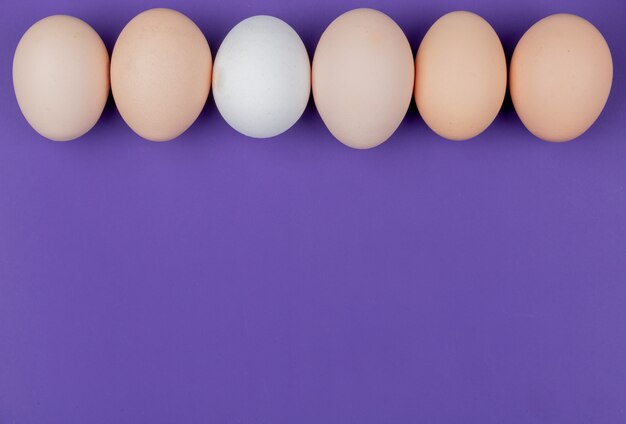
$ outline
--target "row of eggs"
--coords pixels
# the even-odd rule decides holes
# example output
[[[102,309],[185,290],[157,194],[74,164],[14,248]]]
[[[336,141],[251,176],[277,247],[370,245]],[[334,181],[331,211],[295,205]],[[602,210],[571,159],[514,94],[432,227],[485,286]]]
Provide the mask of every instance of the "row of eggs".
[[[613,68],[610,50],[602,35],[590,22],[571,14],[550,15],[533,25],[517,44],[508,70],[502,43],[493,28],[481,16],[463,11],[448,13],[435,22],[424,37],[414,58],[408,40],[400,27],[387,14],[371,9],[354,9],[338,17],[325,30],[317,46],[311,66],[306,49],[298,34],[282,20],[268,16],[255,16],[238,23],[224,39],[213,62],[209,45],[201,30],[186,16],[174,10],[161,8],[144,11],[128,22],[116,41],[111,57],[100,37],[85,21],[59,14],[38,21],[23,35],[14,54],[13,71],[15,94],[22,113],[33,128],[43,136],[56,141],[72,140],[88,132],[99,120],[111,88],[116,106],[125,122],[142,138],[163,142],[180,136],[198,117],[205,104],[212,84],[213,94],[219,112],[232,128],[250,137],[265,138],[284,133],[302,116],[312,91],[317,110],[330,132],[341,142],[353,148],[371,148],[387,140],[401,123],[413,97],[426,124],[441,137],[454,140],[469,139],[481,133],[492,123],[502,106],[508,82],[513,104],[524,125],[536,136],[547,141],[569,141],[586,131],[600,115],[611,89]]]

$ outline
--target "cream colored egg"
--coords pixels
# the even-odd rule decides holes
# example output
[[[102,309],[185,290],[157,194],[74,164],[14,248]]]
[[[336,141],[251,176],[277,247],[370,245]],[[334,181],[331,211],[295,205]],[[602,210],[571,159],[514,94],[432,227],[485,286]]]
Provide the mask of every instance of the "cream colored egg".
[[[389,17],[381,12],[371,9],[356,9],[345,13],[334,20],[323,33],[315,52],[312,68],[312,90],[317,110],[330,132],[341,142],[351,147],[361,149],[375,147],[389,138],[396,130],[405,116],[412,97],[414,78],[414,60],[409,43],[401,28]]]
[[[41,135],[54,141],[67,141],[77,138],[89,131],[99,119],[106,103],[109,91],[109,57],[106,47],[97,33],[85,22],[75,17],[63,15],[55,15],[43,19],[31,26],[21,39],[15,52],[13,64],[13,79],[15,94],[22,113],[31,126]]]
[[[560,142],[574,139],[589,129],[599,116],[605,106],[611,89],[613,74],[613,66],[610,50],[603,36],[591,23],[580,17],[569,14],[555,14],[547,17],[534,24],[522,37],[516,47],[511,61],[510,72],[510,90],[513,104],[518,115],[527,129],[537,137],[547,141]]]
[[[415,96],[417,107],[426,124],[435,132],[445,138],[453,140],[463,140],[471,138],[483,132],[493,121],[501,108],[506,91],[507,79],[507,70],[505,54],[498,36],[491,26],[481,17],[473,13],[464,11],[455,11],[447,14],[438,19],[429,29],[420,45],[416,57],[416,73]]]
[[[197,118],[205,105],[210,90],[212,60],[210,48],[201,30],[185,15],[170,9],[151,9],[138,15],[127,24],[117,39],[111,58],[111,86],[116,105],[121,115],[130,128],[143,138],[154,141],[168,141],[178,136],[190,127]]]

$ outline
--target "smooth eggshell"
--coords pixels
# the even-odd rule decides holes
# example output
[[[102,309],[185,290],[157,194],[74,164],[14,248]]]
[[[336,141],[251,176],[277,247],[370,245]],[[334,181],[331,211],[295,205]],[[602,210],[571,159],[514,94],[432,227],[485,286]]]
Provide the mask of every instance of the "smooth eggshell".
[[[431,26],[420,45],[416,57],[416,73],[415,96],[417,107],[426,124],[435,132],[445,138],[453,140],[463,140],[471,138],[483,132],[493,121],[501,108],[506,91],[507,79],[507,70],[505,54],[498,36],[491,26],[481,17],[470,12],[456,11],[444,15]]]
[[[408,40],[398,25],[384,13],[370,9],[356,9],[345,13],[334,20],[323,33],[315,52],[312,68],[312,90],[317,109],[328,129],[341,142],[351,147],[362,149],[374,147],[388,139],[398,127],[405,116],[412,97],[414,78],[414,60]]]
[[[225,120],[236,130],[248,136],[260,138],[272,137],[282,133],[295,124],[305,110],[310,95],[311,77],[310,62],[305,46],[296,32],[285,22],[277,18],[269,16],[253,16],[239,23],[227,34],[216,55],[213,71],[213,95],[218,109]]]
[[[513,104],[518,115],[527,129],[539,138],[548,141],[559,142],[574,139],[586,131],[598,118],[606,103],[610,92],[613,74],[613,66],[610,50],[603,36],[592,24],[580,17],[569,14],[555,14],[547,17],[534,24],[522,37],[516,47],[512,57],[510,69],[510,90]]]
[[[99,119],[106,103],[109,91],[109,57],[106,47],[97,33],[85,22],[74,17],[62,15],[55,15],[43,19],[31,26],[21,39],[15,52],[13,64],[13,79],[15,94],[22,113],[31,126],[41,135],[54,141],[67,141],[77,138],[89,131]]]
[[[121,115],[130,128],[143,138],[154,141],[166,141],[177,137],[190,127],[197,118],[206,102],[210,88],[212,59],[210,49],[206,39],[200,29],[186,16],[176,11],[168,9],[151,9],[136,16],[127,24],[117,39],[111,58],[111,86],[116,105]]]

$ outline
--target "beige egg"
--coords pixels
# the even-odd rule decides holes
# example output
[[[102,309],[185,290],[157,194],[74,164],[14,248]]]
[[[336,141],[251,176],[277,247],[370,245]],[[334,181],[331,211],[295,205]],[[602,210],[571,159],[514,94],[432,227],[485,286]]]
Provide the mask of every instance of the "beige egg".
[[[546,141],[559,142],[571,140],[581,135],[596,121],[604,107],[610,92],[613,74],[613,66],[610,50],[601,33],[590,23],[584,19],[570,14],[555,14],[547,17],[534,24],[523,36],[515,48],[510,67],[510,92],[515,109],[526,128],[537,137]]]
[[[373,9],[357,9],[345,13],[334,20],[324,32],[315,51],[312,67],[312,90],[317,109],[326,126],[339,141],[353,148],[364,149],[377,146],[389,138],[399,126],[405,115],[411,100],[414,77],[414,65],[411,49],[407,39],[400,27],[386,15]]]
[[[476,136],[484,131],[493,121],[501,108],[506,91],[507,77],[506,59],[500,39],[489,23],[476,14],[464,11],[455,11],[447,14],[438,19],[429,29],[421,43],[416,56],[415,100],[419,111],[426,124],[438,135],[451,140],[465,140]]]
[[[111,58],[111,84],[114,100],[121,115],[130,128],[143,138],[154,141],[168,141],[178,136],[190,127],[197,118],[205,105],[210,90],[212,60],[210,48],[201,30],[186,16],[176,11],[168,9],[151,9],[138,15],[127,24],[117,39]]]
[[[54,141],[67,141],[77,138],[89,131],[99,119],[106,103],[109,91],[109,57],[106,47],[97,33],[86,23],[78,18],[62,15],[56,15],[42,19],[30,27],[21,39],[15,52],[13,64],[13,81],[15,93],[19,106],[28,123],[41,135]]]

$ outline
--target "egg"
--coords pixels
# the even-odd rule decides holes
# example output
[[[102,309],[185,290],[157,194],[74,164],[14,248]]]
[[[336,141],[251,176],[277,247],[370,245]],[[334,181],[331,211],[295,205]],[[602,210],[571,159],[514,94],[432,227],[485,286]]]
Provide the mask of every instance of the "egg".
[[[522,122],[530,132],[537,137],[546,141],[558,142],[569,141],[583,134],[597,119],[605,106],[611,89],[613,74],[613,66],[610,50],[603,36],[591,23],[580,17],[569,14],[555,14],[547,17],[534,24],[522,37],[515,48],[510,65],[510,89],[513,105]]]
[[[239,23],[228,33],[216,54],[213,71],[213,94],[218,110],[229,125],[239,132],[248,136],[258,138],[266,138],[278,135],[286,131],[296,123],[304,111],[310,95],[311,77],[310,61],[305,46],[296,32],[285,22],[277,18],[269,16],[253,16]]]
[[[405,116],[412,98],[414,79],[414,62],[410,45],[401,28],[389,17],[381,12],[371,9],[356,9],[345,13],[334,20],[323,33],[315,51],[312,67],[312,88],[315,104],[323,121],[331,133],[340,141],[348,146],[359,149],[371,148],[381,144],[393,134]]]
[[[481,17],[473,13],[464,11],[456,11],[447,14],[438,19],[427,32],[420,45],[416,57],[415,101],[420,114],[428,126],[441,137],[452,140],[465,140],[476,136],[484,131],[493,121],[501,108],[506,91],[507,81],[507,68],[505,55],[500,39],[490,24]]]
[[[44,137],[57,141],[66,141],[74,139],[86,133],[96,124],[102,113],[108,97],[109,89],[109,57],[106,47],[98,34],[85,22],[75,17],[63,15],[55,15],[40,20],[30,27],[22,37],[16,49],[13,62],[13,81],[16,98],[22,113],[32,128]]]
[[[154,141],[167,141],[175,138],[189,128],[198,117],[206,102],[210,90],[212,59],[211,52],[207,41],[202,32],[188,17],[174,10],[159,8],[145,11],[136,16],[124,27],[115,44],[111,59],[111,86],[115,103],[123,119],[133,131],[143,138]]]

